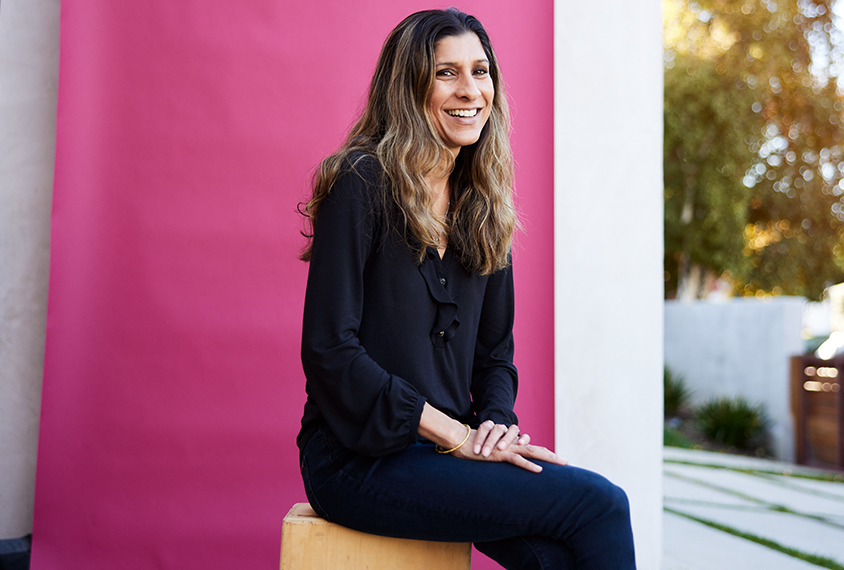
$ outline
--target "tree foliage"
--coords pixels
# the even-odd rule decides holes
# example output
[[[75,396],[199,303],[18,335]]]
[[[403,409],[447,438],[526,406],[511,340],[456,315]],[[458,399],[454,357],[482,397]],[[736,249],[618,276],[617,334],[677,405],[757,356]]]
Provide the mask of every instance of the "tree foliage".
[[[777,292],[819,298],[825,286],[841,280],[844,226],[844,169],[841,124],[844,107],[838,85],[843,39],[834,14],[835,0],[744,0],[665,0],[665,221],[667,294],[698,295],[703,276],[728,274],[737,293]]]

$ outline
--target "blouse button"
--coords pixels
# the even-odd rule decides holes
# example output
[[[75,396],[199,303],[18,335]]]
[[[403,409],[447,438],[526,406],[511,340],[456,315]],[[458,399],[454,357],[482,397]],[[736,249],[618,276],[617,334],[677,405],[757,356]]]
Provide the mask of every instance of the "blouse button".
[[[441,331],[437,333],[439,337],[443,337],[444,335],[444,331]]]
[[[439,280],[439,281],[444,287],[446,284],[446,279],[443,277],[442,276]]]

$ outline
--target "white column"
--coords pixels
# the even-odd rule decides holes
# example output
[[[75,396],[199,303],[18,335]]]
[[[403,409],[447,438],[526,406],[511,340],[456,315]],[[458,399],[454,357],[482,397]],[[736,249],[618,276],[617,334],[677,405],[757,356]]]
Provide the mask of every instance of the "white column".
[[[16,538],[31,532],[43,360],[49,260],[50,220],[54,160],[59,40],[59,0],[3,0],[0,21],[0,539]]]
[[[556,451],[575,464],[601,472],[626,490],[630,498],[639,569],[659,570],[661,555],[662,495],[661,491],[663,327],[663,229],[662,128],[663,81],[661,3],[657,0],[610,0],[600,3],[557,1],[555,5],[555,422]]]

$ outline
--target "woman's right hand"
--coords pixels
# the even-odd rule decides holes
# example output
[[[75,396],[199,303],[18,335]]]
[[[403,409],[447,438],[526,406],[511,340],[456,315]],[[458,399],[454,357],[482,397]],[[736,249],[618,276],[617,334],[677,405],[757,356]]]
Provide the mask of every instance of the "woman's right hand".
[[[526,434],[519,435],[517,426],[506,427],[499,424],[494,424],[490,421],[480,425],[478,430],[471,430],[467,442],[452,453],[455,457],[472,460],[499,462],[506,462],[536,473],[542,472],[542,467],[529,459],[533,459],[566,466],[567,462],[545,447],[528,444],[529,438]]]

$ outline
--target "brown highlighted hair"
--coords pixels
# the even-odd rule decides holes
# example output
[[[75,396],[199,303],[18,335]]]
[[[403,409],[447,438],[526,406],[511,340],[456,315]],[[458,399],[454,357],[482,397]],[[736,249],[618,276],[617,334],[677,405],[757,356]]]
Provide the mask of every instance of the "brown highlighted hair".
[[[407,17],[387,37],[378,60],[364,111],[339,150],[324,160],[315,174],[313,196],[299,208],[313,225],[320,207],[340,175],[365,154],[376,157],[386,174],[384,199],[393,203],[385,210],[399,213],[393,221],[400,229],[409,230],[416,241],[408,240],[421,264],[427,246],[436,247],[440,233],[449,232],[449,244],[467,270],[479,274],[489,274],[508,265],[512,235],[517,222],[512,196],[513,161],[508,139],[510,124],[509,113],[498,63],[485,30],[476,18],[452,8],[417,12]],[[456,159],[446,148],[429,115],[428,106],[435,80],[435,48],[440,39],[467,34],[476,34],[486,54],[495,91],[490,116],[476,143],[462,148]],[[433,197],[425,181],[426,176],[440,172],[444,164],[450,168],[451,209],[447,219],[443,221],[432,213]],[[310,260],[312,234],[305,234],[310,239],[300,258]]]

